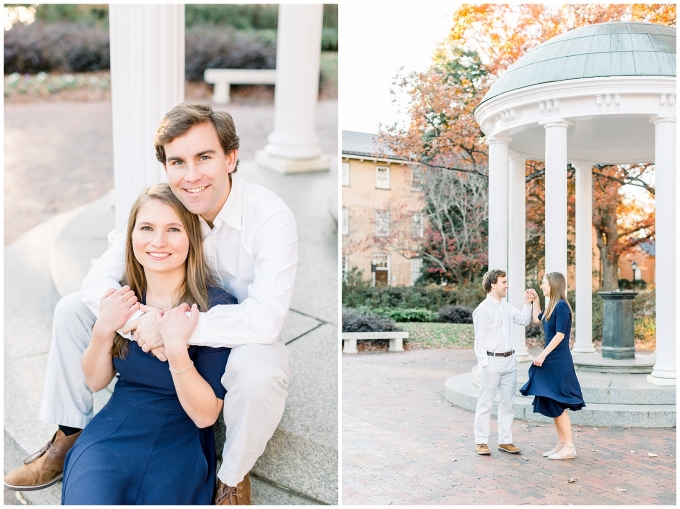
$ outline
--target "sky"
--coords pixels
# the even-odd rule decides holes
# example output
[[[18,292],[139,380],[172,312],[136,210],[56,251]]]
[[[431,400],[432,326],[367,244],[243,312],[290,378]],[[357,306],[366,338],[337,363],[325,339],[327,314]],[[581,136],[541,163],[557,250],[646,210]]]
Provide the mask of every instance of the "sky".
[[[432,54],[438,42],[445,39],[452,25],[451,17],[456,7],[456,3],[380,4],[345,4],[340,5],[339,38],[342,42],[339,55],[339,87],[341,99],[340,112],[340,123],[343,130],[377,133],[379,124],[388,125],[398,122],[403,124],[409,119],[405,114],[407,96],[402,93],[399,97],[401,109],[393,103],[390,91],[394,77],[403,65],[405,72],[426,70],[429,66]]]

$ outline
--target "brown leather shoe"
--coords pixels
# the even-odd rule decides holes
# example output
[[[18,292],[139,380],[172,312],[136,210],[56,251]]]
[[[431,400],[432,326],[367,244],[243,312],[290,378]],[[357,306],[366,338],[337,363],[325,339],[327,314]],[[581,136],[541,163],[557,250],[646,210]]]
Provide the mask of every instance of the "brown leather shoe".
[[[509,453],[516,454],[520,452],[521,452],[521,448],[513,445],[512,443],[508,444],[498,444],[498,449]]]
[[[248,472],[240,483],[235,487],[228,486],[218,479],[214,505],[251,505],[251,488],[249,474]]]
[[[62,431],[58,430],[50,441],[40,450],[24,459],[24,466],[11,472],[4,477],[4,485],[6,489],[21,491],[31,491],[47,488],[62,479],[64,461],[66,454],[76,441],[81,432],[66,437]]]
[[[478,455],[490,455],[490,450],[487,444],[476,444],[476,451]]]

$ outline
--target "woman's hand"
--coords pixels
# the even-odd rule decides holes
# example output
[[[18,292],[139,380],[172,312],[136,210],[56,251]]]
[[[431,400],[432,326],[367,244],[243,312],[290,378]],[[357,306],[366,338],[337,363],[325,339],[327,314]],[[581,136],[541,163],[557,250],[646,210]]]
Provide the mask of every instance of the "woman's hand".
[[[168,359],[177,353],[185,352],[188,347],[187,343],[198,323],[199,312],[196,303],[190,308],[185,302],[176,307],[166,311],[160,312],[158,320],[160,334],[162,337]],[[191,312],[190,316],[186,316],[186,312]]]
[[[534,359],[533,364],[536,366],[541,367],[544,362],[547,355],[545,352],[543,352],[540,354]]]
[[[113,335],[119,329],[124,326],[130,317],[140,308],[140,304],[134,292],[126,285],[119,289],[109,289],[102,297],[100,303],[99,316],[95,324],[95,328],[106,336]]]

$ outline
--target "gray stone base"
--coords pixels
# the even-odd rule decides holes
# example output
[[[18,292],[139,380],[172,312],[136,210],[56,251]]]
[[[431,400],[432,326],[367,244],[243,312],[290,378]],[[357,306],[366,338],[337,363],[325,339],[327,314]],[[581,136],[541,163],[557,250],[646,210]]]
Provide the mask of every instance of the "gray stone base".
[[[646,375],[588,372],[576,371],[587,407],[579,411],[570,413],[572,422],[579,425],[592,426],[671,427],[676,427],[676,392],[673,386],[660,386],[647,382]],[[445,383],[445,396],[448,401],[457,406],[472,411],[476,409],[479,386],[475,366],[470,372],[449,378]],[[553,423],[553,420],[533,412],[533,397],[523,397],[517,391],[514,405],[515,419],[537,422]],[[519,363],[518,368],[517,390],[528,380],[528,369],[531,363]],[[497,400],[492,409],[492,415],[497,416]]]
[[[263,150],[257,150],[255,160],[259,167],[285,174],[289,174],[322,171],[327,171],[330,167],[330,159],[328,155],[322,155],[316,158],[307,160],[290,159],[274,156]]]
[[[656,360],[656,354],[636,354],[634,359],[619,359],[605,358],[599,353],[593,354],[572,354],[575,368],[578,371],[591,371],[605,373],[638,374],[642,373],[644,374],[651,373]]]

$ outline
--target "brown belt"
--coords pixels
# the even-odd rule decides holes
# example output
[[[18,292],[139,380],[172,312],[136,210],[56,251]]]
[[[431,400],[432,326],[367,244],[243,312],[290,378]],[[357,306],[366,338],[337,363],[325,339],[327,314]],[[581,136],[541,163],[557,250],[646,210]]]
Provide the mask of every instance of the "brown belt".
[[[506,352],[502,353],[498,353],[490,352],[487,351],[487,355],[489,356],[504,357],[508,357],[514,354],[514,350]]]

